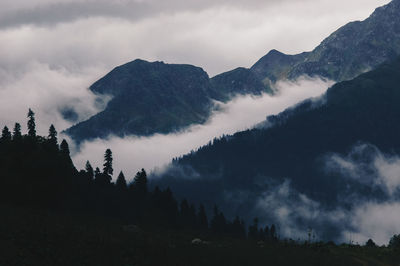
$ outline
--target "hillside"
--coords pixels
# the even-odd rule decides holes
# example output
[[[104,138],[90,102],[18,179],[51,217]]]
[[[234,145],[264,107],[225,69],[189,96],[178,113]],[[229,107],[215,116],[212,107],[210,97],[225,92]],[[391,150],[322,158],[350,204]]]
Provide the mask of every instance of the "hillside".
[[[85,121],[81,122],[64,131],[77,142],[98,138],[105,138],[110,135],[120,136],[131,135],[147,136],[157,133],[168,133],[181,130],[191,125],[204,123],[209,117],[213,108],[213,101],[228,101],[236,95],[259,95],[264,92],[272,93],[271,87],[276,81],[286,79],[295,79],[302,75],[319,76],[337,81],[341,81],[353,78],[366,71],[371,70],[380,64],[400,54],[400,0],[394,0],[390,4],[379,8],[365,21],[349,23],[336,31],[327,38],[313,51],[294,55],[286,55],[276,50],[272,50],[249,69],[238,68],[211,78],[200,68],[188,65],[176,65],[157,62],[152,63],[141,60],[136,60],[116,68],[90,87],[91,91],[99,95],[110,95],[112,99],[104,110]]]
[[[369,178],[366,173],[357,180],[341,174],[340,167],[333,171],[327,171],[326,164],[333,153],[345,156],[357,145],[367,143],[362,150],[354,154],[354,161],[366,164],[376,155],[377,149],[385,153],[400,154],[400,86],[400,58],[349,81],[338,83],[328,90],[323,101],[318,104],[310,100],[305,102],[278,115],[267,119],[273,125],[269,128],[256,128],[218,139],[194,152],[174,161],[169,171],[165,172],[161,179],[156,179],[155,183],[162,186],[168,185],[182,197],[190,197],[205,202],[214,201],[230,211],[230,215],[241,214],[250,219],[255,207],[261,196],[273,195],[277,185],[285,187],[285,181],[289,180],[292,189],[318,203],[320,207],[331,209],[352,207],[352,201],[347,201],[350,194],[360,202],[364,199],[381,201],[388,199],[384,190],[361,180]],[[270,211],[271,205],[265,208],[266,215]]]

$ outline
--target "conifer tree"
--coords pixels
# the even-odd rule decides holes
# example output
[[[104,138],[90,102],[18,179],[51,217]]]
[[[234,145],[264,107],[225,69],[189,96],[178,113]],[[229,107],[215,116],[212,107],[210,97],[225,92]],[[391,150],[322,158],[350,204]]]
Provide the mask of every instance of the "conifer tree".
[[[92,166],[91,165],[89,161],[87,161],[85,167],[86,172],[90,181],[92,181],[94,178],[94,171]]]
[[[52,147],[57,147],[57,132],[53,124],[52,124],[49,129],[49,133],[48,138],[50,145],[54,146]]]
[[[108,148],[105,152],[104,158],[103,171],[104,174],[111,176],[113,175],[113,167],[112,163],[113,163],[112,151],[109,149]]]
[[[17,141],[21,139],[22,138],[21,129],[21,125],[19,123],[15,123],[15,125],[13,131],[13,140]]]
[[[34,138],[36,137],[36,129],[35,118],[35,114],[29,107],[28,115],[27,113],[28,120],[27,124],[28,128],[28,136]]]
[[[138,172],[134,178],[133,187],[136,192],[139,196],[143,196],[147,194],[147,175],[145,170],[143,169],[139,172]]]
[[[127,188],[127,183],[124,175],[122,171],[121,171],[118,176],[117,179],[116,183],[116,187],[120,190],[126,190]]]
[[[8,128],[9,127],[5,126],[4,127],[2,131],[1,141],[4,142],[12,141],[11,140],[11,133]]]
[[[94,176],[95,178],[101,174],[100,170],[97,166],[94,173]]]
[[[69,157],[70,153],[69,146],[65,139],[63,139],[60,145],[60,150],[61,154],[62,154]]]

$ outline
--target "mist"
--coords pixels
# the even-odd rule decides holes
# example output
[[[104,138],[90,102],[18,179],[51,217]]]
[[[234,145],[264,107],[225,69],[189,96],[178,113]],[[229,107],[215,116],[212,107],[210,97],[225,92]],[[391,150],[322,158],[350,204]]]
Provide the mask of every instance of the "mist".
[[[320,79],[312,79],[303,77],[294,82],[278,82],[275,87],[277,94],[273,96],[266,94],[257,97],[253,96],[239,96],[227,103],[217,103],[219,109],[215,111],[207,122],[202,125],[194,125],[183,131],[171,134],[158,134],[148,137],[137,137],[133,136],[122,138],[111,136],[105,140],[99,139],[92,141],[87,141],[81,144],[80,149],[75,151],[73,155],[73,160],[78,168],[82,168],[88,159],[93,165],[101,166],[105,149],[109,148],[113,151],[115,164],[114,168],[118,173],[121,169],[127,174],[128,179],[133,177],[134,173],[140,169],[153,170],[159,169],[170,163],[173,158],[181,156],[206,144],[214,138],[226,134],[232,134],[238,131],[244,130],[252,127],[258,123],[265,120],[267,116],[276,114],[301,101],[311,97],[317,97],[324,93],[334,82]]]
[[[303,241],[308,240],[308,232],[310,228],[315,236],[314,241],[323,240],[332,240],[338,243],[349,243],[363,245],[369,238],[379,245],[387,245],[392,235],[400,233],[400,156],[382,153],[376,146],[369,144],[360,144],[353,147],[349,153],[344,155],[338,154],[330,154],[325,157],[326,171],[332,171],[338,174],[335,178],[340,178],[347,183],[348,190],[338,192],[335,207],[327,207],[322,203],[312,199],[307,195],[295,189],[287,178],[282,183],[273,185],[259,196],[252,213],[259,216],[263,224],[277,223],[280,237]],[[372,189],[367,195],[363,190],[357,190],[363,186]]]

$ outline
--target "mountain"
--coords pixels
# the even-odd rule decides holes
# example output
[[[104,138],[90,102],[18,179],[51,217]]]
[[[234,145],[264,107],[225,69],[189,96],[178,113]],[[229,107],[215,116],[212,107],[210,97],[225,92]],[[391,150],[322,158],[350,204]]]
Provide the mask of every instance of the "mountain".
[[[292,188],[312,201],[318,202],[317,206],[327,208],[345,207],[356,199],[384,200],[387,196],[382,188],[368,184],[370,176],[375,172],[372,158],[381,152],[388,154],[400,154],[400,58],[392,62],[383,64],[375,70],[361,75],[353,80],[341,82],[328,89],[326,94],[319,102],[308,100],[276,116],[267,119],[271,126],[267,128],[256,128],[218,139],[196,151],[174,160],[171,168],[153,182],[161,187],[168,186],[182,197],[188,197],[206,202],[216,202],[232,215],[239,213],[250,219],[253,211],[260,198],[277,193],[279,187],[289,182]],[[333,172],[326,167],[334,154],[345,157],[353,153],[353,160],[369,168],[361,173],[358,180],[343,174],[339,165]],[[354,166],[344,165],[350,169]]]
[[[77,142],[97,138],[105,138],[110,134],[118,136],[133,135],[145,136],[157,133],[168,133],[180,130],[194,124],[200,124],[206,121],[211,113],[214,101],[227,101],[239,94],[248,94],[259,95],[263,92],[272,93],[271,87],[277,80],[295,79],[302,75],[319,76],[338,81],[348,80],[379,65],[387,60],[400,54],[400,0],[395,0],[387,5],[379,8],[366,20],[349,23],[332,34],[327,38],[312,52],[307,52],[296,55],[286,55],[276,50],[272,50],[249,69],[245,68],[239,68],[216,76],[210,79],[202,69],[188,65],[176,65],[159,62],[152,63],[140,60],[136,60],[116,68],[90,87],[91,92],[101,95],[111,95],[112,99],[104,110],[85,121],[81,122],[64,131]],[[70,110],[66,113],[70,119],[71,115]]]
[[[311,52],[302,53],[297,55],[286,55],[275,50],[273,50],[259,60],[259,61],[250,68],[265,83],[274,82],[281,79],[294,79],[302,75],[317,76],[322,76],[337,81],[347,80],[353,78],[362,73],[373,69],[387,60],[400,54],[400,0],[393,0],[392,2],[382,7],[376,9],[370,17],[363,21],[350,22],[333,33]]]
[[[207,74],[200,68],[189,65],[166,64],[162,62],[149,62],[141,60],[136,60],[116,68],[91,86],[90,90],[98,95],[108,95],[112,97],[105,110],[82,122],[64,131],[78,142],[86,139],[105,138],[111,134],[118,136],[133,135],[150,135],[156,133],[169,133],[183,128],[193,124],[200,124],[205,122],[209,116],[213,108],[215,100],[226,101],[236,94],[259,94],[266,91],[270,91],[269,87],[265,86],[244,70],[239,70],[232,72],[236,83],[228,77],[224,79],[217,78],[210,80]]]

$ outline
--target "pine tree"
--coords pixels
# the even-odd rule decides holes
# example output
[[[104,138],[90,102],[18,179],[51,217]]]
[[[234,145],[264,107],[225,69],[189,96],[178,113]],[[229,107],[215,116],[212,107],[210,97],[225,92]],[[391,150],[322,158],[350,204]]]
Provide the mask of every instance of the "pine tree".
[[[61,154],[69,157],[70,153],[69,146],[65,139],[63,139],[60,145],[60,150]]]
[[[121,171],[118,176],[117,179],[116,183],[116,187],[120,190],[126,190],[127,188],[127,183],[124,175],[122,171]]]
[[[56,147],[58,146],[57,141],[58,143],[57,138],[57,132],[53,124],[52,124],[49,129],[48,142],[49,140],[50,145],[54,146],[52,147]]]
[[[148,191],[147,188],[147,175],[145,170],[143,169],[139,172],[138,172],[134,178],[133,186],[134,190],[138,195],[140,197],[142,197],[146,195]]]
[[[87,161],[85,167],[86,172],[88,176],[88,178],[91,182],[94,178],[94,172],[93,168],[90,163],[91,162]]]
[[[27,125],[28,127],[28,136],[32,138],[35,138],[36,136],[36,129],[35,118],[35,114],[30,108],[27,115],[28,119]]]
[[[96,177],[100,174],[101,174],[100,170],[97,166],[94,173],[95,178]]]
[[[17,141],[21,139],[22,138],[21,129],[21,125],[19,123],[15,123],[15,125],[13,131],[13,140]]]
[[[111,176],[113,175],[113,168],[112,164],[113,162],[112,151],[109,149],[108,148],[105,152],[104,158],[103,171],[104,174]]]
[[[5,126],[2,131],[1,141],[3,142],[7,142],[11,141],[11,132],[9,130],[7,126]]]

